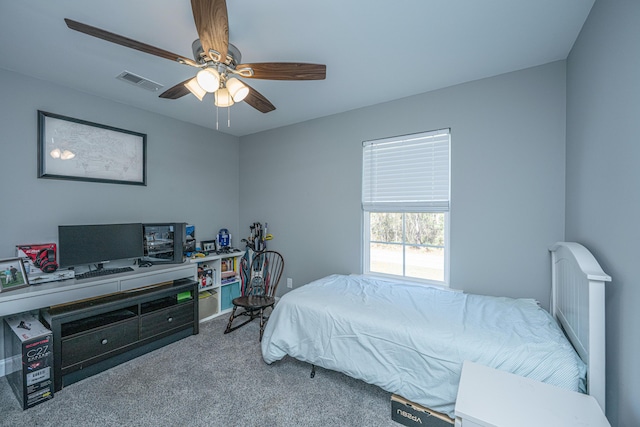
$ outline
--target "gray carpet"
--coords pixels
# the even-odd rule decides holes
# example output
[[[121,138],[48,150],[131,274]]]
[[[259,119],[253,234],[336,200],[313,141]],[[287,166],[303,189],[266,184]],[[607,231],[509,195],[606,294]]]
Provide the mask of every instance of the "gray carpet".
[[[377,387],[319,367],[315,378],[310,378],[310,365],[288,357],[271,365],[265,364],[261,357],[258,322],[254,321],[228,335],[222,334],[228,318],[224,316],[200,325],[200,334],[182,340],[66,387],[51,400],[23,412],[5,377],[0,378],[0,426],[190,426],[401,426],[390,419],[390,394]]]

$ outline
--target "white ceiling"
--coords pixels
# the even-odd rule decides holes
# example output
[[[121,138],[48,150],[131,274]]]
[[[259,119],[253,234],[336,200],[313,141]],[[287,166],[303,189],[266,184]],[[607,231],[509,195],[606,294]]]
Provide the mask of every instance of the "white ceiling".
[[[276,105],[276,111],[264,114],[243,103],[231,107],[231,128],[226,128],[227,109],[220,109],[220,131],[240,136],[371,105],[566,58],[595,0],[399,0],[394,2],[374,0],[228,0],[229,40],[241,50],[243,62],[306,62],[327,64],[327,79],[318,81],[273,81],[252,79],[249,84]],[[165,85],[160,92],[194,75],[194,68],[111,43],[68,29],[62,18],[69,18],[191,58],[191,44],[197,37],[189,0],[0,0],[0,67],[195,124],[216,129],[216,113],[211,94],[201,102],[191,94],[176,100],[160,99],[157,94],[114,79],[125,70]]]

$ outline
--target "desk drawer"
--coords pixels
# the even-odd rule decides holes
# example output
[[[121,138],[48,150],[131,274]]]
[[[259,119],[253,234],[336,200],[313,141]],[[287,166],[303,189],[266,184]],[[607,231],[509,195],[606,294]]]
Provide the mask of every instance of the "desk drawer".
[[[62,340],[61,351],[62,368],[64,369],[81,362],[87,361],[98,356],[101,356],[136,342],[138,339],[138,319],[136,318],[106,327],[92,330],[89,332]]]
[[[194,301],[182,303],[175,306],[160,310],[141,316],[141,323],[140,340],[145,339],[186,325],[193,326],[194,318]]]

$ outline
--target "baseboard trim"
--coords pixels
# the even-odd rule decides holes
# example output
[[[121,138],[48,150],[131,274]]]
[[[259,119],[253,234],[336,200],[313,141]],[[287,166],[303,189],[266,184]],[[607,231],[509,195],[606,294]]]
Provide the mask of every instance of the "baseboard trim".
[[[16,355],[11,358],[4,359],[0,359],[0,377],[8,375],[15,371],[17,371],[21,365],[21,355]],[[13,369],[15,367],[18,369]]]

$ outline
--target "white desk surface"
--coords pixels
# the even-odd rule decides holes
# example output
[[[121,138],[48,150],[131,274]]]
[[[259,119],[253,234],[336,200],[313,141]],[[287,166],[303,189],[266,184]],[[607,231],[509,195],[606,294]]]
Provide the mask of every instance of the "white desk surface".
[[[534,380],[484,366],[473,362],[464,361],[455,409],[455,417],[470,421],[484,427],[538,427],[542,426],[549,427],[583,426],[588,427],[611,427],[594,397],[561,388]]]
[[[190,263],[168,264],[142,268],[134,266],[134,271],[80,280],[74,279],[39,284],[11,291],[0,293],[0,322],[2,317],[27,311],[37,310],[41,308],[104,295],[116,292],[125,291],[155,283],[186,277],[192,277],[195,281],[197,274],[197,265]]]

